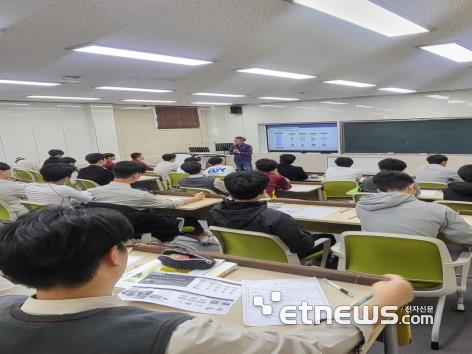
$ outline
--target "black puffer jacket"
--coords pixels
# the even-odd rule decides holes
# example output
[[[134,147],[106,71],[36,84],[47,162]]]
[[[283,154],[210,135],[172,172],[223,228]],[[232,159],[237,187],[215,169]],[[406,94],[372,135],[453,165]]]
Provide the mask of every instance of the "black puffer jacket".
[[[454,182],[448,184],[448,188],[444,190],[444,200],[450,200],[463,201],[472,202],[472,182]]]

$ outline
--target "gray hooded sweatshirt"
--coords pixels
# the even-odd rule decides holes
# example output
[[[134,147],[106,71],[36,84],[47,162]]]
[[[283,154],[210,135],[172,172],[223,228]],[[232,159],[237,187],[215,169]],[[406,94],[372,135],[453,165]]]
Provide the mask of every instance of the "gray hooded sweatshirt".
[[[361,222],[362,231],[371,232],[392,233],[414,235],[429,237],[437,237],[440,233],[448,240],[455,243],[467,244],[472,245],[472,229],[457,212],[444,205],[420,201],[413,196],[408,194],[392,193],[384,193],[382,192],[370,197],[363,198],[357,203],[356,208],[357,214]]]

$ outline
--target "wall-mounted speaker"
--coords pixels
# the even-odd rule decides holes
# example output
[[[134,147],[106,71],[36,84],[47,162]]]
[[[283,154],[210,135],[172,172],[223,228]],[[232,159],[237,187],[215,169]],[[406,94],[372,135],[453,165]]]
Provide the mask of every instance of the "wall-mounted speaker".
[[[239,114],[239,115],[243,113],[242,108],[242,106],[234,106],[236,105],[232,106],[231,105],[230,110],[231,114]]]

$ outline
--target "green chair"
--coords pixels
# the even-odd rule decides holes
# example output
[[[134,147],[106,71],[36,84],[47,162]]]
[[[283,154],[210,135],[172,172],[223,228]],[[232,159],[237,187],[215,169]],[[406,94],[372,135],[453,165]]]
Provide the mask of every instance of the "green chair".
[[[258,259],[261,260],[273,261],[292,264],[309,264],[315,259],[321,258],[321,267],[325,267],[329,253],[330,244],[330,240],[326,238],[319,239],[315,242],[315,246],[322,244],[324,249],[300,260],[299,257],[291,252],[285,243],[283,243],[279,237],[259,232],[240,230],[211,226],[210,229],[219,241],[222,254]]]
[[[435,203],[441,204],[445,205],[458,212],[465,211],[471,211],[472,209],[472,202],[456,201],[445,200],[441,200],[439,201],[435,201]]]
[[[28,170],[28,171],[34,178],[35,182],[42,183],[44,182],[44,180],[42,176],[38,171],[32,170]]]
[[[179,188],[179,180],[183,178],[185,178],[189,176],[189,174],[185,173],[172,172],[168,174],[171,182],[171,187],[174,188]]]
[[[443,190],[447,188],[447,184],[446,183],[432,182],[418,182],[418,186],[419,185],[421,190]]]
[[[75,189],[80,189],[80,186],[78,184],[74,183],[69,179],[67,179],[65,183],[65,185]]]
[[[224,180],[225,176],[210,176],[210,178]]]
[[[346,180],[331,180],[322,182],[323,190],[323,194],[324,200],[335,199],[352,199],[352,195],[346,194],[356,188],[360,187],[356,181]]]
[[[181,189],[183,192],[190,193],[196,193],[203,192],[209,195],[219,195],[214,191],[209,189],[203,188],[191,188],[181,187]]]
[[[21,204],[30,212],[46,208],[48,205],[44,203],[40,203],[27,201],[21,201],[20,204]]]
[[[370,197],[376,195],[376,193],[358,192],[352,194],[353,201],[356,203],[362,198],[366,197]]]
[[[76,183],[80,186],[81,189],[86,190],[98,187],[100,186],[95,182],[90,180],[82,179],[76,179]]]
[[[16,220],[16,216],[12,213],[10,212],[10,208],[8,204],[5,202],[1,200],[0,201],[0,223],[5,223],[3,224],[10,223]]]
[[[14,172],[17,179],[23,182],[34,182],[35,180],[34,176],[28,171],[20,169],[14,168]]]
[[[464,294],[466,290],[467,279],[472,257],[472,252],[462,252],[456,260],[452,261],[450,254],[444,242],[435,238],[407,235],[362,232],[346,232],[342,234],[341,254],[337,270],[368,273],[377,275],[390,274],[398,274],[410,281],[415,289],[415,296],[420,297],[437,297],[438,299],[432,332],[431,349],[439,349],[439,332],[446,296],[457,293],[457,310],[464,311]],[[462,275],[459,286],[456,280],[456,268],[461,269]]]

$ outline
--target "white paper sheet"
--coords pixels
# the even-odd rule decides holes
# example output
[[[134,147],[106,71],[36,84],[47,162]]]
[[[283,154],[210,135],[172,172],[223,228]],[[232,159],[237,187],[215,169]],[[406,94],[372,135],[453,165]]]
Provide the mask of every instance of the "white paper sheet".
[[[128,266],[129,266],[137,262],[144,257],[142,256],[138,256],[128,255],[127,267]]]
[[[330,305],[319,283],[317,278],[302,278],[300,279],[280,279],[276,280],[242,281],[243,320],[245,325],[250,326],[259,326],[284,325],[280,319],[279,315],[282,307],[288,305],[301,305],[302,301],[306,301],[310,306],[330,306]],[[261,306],[254,306],[253,300],[255,296],[262,296],[264,305],[272,305],[272,314],[268,315],[263,315]],[[271,293],[277,291],[281,293],[281,300],[274,303],[271,299]],[[303,324],[301,317],[301,312],[297,311],[297,324]],[[309,310],[307,318],[313,321],[315,312]]]
[[[435,196],[437,193],[437,191],[435,190],[421,190],[420,198],[421,197]]]
[[[310,218],[317,219],[321,218],[326,217],[337,212],[343,208],[326,207],[316,206],[301,206],[303,205],[297,206],[287,205],[276,203],[269,203],[268,205],[272,208],[290,215],[295,218],[299,218],[310,219]]]
[[[317,189],[317,186],[307,185],[292,185],[292,188],[289,189],[288,192],[308,192],[313,191]]]

